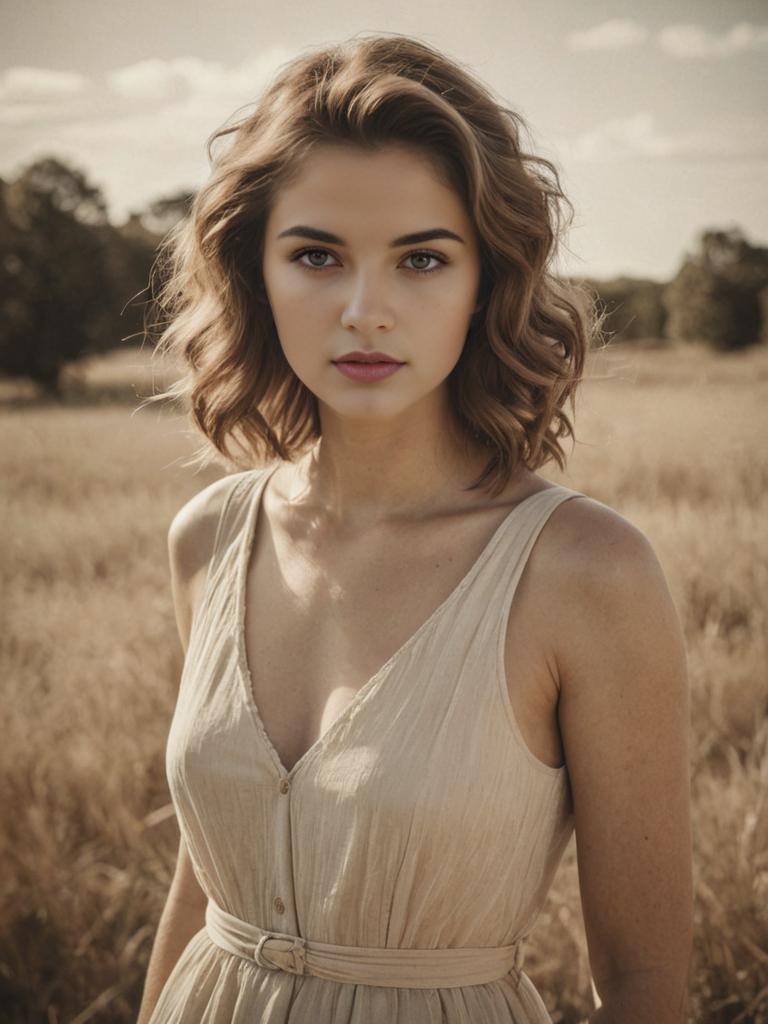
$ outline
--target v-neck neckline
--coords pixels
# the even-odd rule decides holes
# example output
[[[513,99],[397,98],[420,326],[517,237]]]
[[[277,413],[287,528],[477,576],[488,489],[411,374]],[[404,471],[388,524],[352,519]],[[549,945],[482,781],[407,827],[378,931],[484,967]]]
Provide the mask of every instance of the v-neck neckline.
[[[563,489],[557,484],[539,490],[517,503],[501,521],[471,566],[446,597],[421,624],[357,691],[325,731],[307,748],[290,769],[286,768],[269,736],[254,697],[252,677],[248,660],[245,629],[248,571],[255,539],[256,526],[263,504],[263,494],[269,480],[280,465],[279,461],[271,470],[258,469],[253,471],[256,481],[248,500],[242,539],[237,554],[235,617],[236,621],[238,664],[244,699],[263,744],[280,778],[290,780],[326,745],[329,739],[356,708],[373,692],[389,670],[470,584],[490,555],[505,528],[517,513],[543,494]]]

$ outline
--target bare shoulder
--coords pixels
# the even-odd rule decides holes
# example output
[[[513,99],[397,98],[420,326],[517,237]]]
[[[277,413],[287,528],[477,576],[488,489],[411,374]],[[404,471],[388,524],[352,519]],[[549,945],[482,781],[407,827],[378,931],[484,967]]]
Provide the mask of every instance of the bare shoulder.
[[[193,615],[211,556],[217,529],[225,503],[235,484],[235,476],[239,477],[245,474],[227,474],[203,488],[183,505],[175,514],[168,529],[167,541],[172,590],[179,633],[185,650],[188,641]]]
[[[224,503],[234,484],[233,474],[228,474],[206,486],[186,502],[174,515],[168,530],[168,546],[174,567],[181,576],[188,577],[194,576],[201,566],[207,563]]]
[[[561,568],[561,583],[578,580],[582,587],[596,586],[599,591],[614,578],[628,582],[630,575],[660,572],[660,565],[650,541],[642,530],[612,508],[585,494],[560,504],[552,515],[547,544],[550,554]]]
[[[569,677],[594,676],[595,661],[624,640],[623,657],[629,654],[628,648],[654,640],[669,652],[675,647],[679,655],[682,644],[680,625],[663,569],[650,540],[642,530],[614,509],[587,495],[561,503],[554,512],[543,555],[549,596],[558,627],[554,632],[556,648],[554,652],[561,681]]]

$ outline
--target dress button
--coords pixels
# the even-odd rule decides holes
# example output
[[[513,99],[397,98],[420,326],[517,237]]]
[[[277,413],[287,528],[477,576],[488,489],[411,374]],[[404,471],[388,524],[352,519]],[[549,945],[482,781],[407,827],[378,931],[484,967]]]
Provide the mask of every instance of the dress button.
[[[279,914],[283,914],[285,911],[285,905],[280,897],[275,897],[273,904],[275,911]]]
[[[287,794],[290,789],[290,783],[287,779],[283,779],[280,783],[280,792],[283,794]]]

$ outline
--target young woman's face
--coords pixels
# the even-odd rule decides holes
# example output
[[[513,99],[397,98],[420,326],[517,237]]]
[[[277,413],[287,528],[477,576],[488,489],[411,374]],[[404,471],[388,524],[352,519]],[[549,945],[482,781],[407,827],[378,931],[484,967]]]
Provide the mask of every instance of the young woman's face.
[[[457,194],[439,180],[427,157],[415,150],[392,145],[371,154],[349,146],[331,145],[318,148],[308,157],[299,176],[278,193],[267,220],[263,256],[264,284],[283,350],[295,374],[319,399],[321,414],[365,421],[389,419],[420,402],[436,401],[441,386],[459,359],[477,301],[480,282],[480,251],[476,231]],[[377,379],[356,379],[345,374],[334,362],[353,351],[383,353],[403,364],[391,375]]]

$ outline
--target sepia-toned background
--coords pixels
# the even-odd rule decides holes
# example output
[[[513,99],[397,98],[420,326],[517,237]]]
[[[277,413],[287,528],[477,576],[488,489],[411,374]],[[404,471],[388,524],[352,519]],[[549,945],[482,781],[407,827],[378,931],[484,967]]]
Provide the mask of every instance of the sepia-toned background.
[[[0,545],[0,1022],[129,1022],[135,1019],[153,934],[171,877],[178,838],[164,775],[164,748],[181,667],[167,568],[166,534],[176,510],[224,468],[193,472],[182,464],[197,446],[181,410],[141,402],[173,378],[175,367],[154,362],[141,337],[149,274],[157,247],[207,175],[206,138],[254,100],[278,66],[307,47],[377,30],[413,34],[466,64],[530,124],[532,150],[554,162],[576,213],[556,270],[592,284],[606,312],[607,349],[595,351],[576,406],[576,443],[566,473],[548,465],[541,474],[609,504],[647,533],[663,564],[685,633],[690,671],[696,922],[690,1020],[707,1024],[768,1022],[768,557],[768,204],[768,11],[763,0],[675,0],[631,5],[628,0],[444,2],[217,3],[114,4],[85,0],[65,5],[28,0],[4,9],[0,61],[0,448],[2,530]],[[572,842],[533,936],[526,965],[558,1024],[578,1024],[590,1012],[589,975]]]

